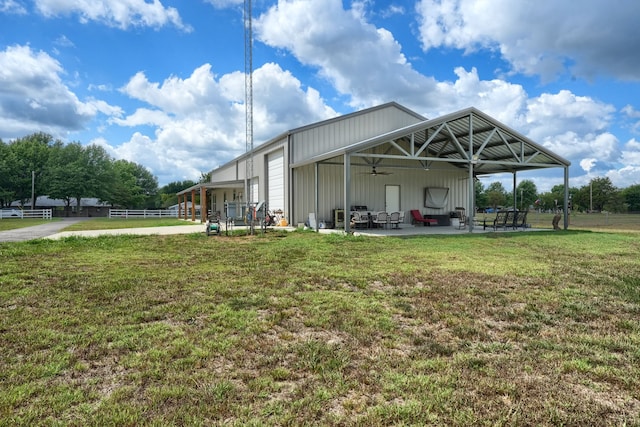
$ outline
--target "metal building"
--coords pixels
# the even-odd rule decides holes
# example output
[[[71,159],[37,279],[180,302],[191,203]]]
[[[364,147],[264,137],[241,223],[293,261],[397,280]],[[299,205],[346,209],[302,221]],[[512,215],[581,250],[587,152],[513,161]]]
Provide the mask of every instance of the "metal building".
[[[198,189],[212,213],[225,217],[243,218],[247,211],[244,192],[250,189],[252,202],[264,201],[269,210],[281,213],[290,225],[306,223],[311,219],[319,226],[349,229],[349,212],[355,210],[394,212],[418,209],[424,214],[445,217],[457,207],[464,207],[467,212],[475,212],[474,183],[476,176],[507,172],[512,174],[515,189],[516,172],[544,168],[564,168],[565,208],[568,200],[568,174],[569,162],[475,108],[470,108],[434,119],[428,119],[394,102],[385,104],[285,132],[211,172],[211,182],[184,190],[178,194],[184,197]],[[253,178],[247,181],[245,167],[251,157],[253,161]],[[569,222],[565,213],[565,228]],[[407,215],[404,222],[411,222]]]

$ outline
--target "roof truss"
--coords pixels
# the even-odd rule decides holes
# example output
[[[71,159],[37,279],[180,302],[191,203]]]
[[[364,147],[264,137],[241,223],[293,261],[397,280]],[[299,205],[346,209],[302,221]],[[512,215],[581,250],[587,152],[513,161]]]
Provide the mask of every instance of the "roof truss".
[[[476,174],[485,174],[509,172],[554,167],[567,167],[570,163],[527,138],[474,108],[471,108],[432,120],[428,120],[345,148],[345,152],[354,158],[362,158],[366,164],[384,165],[386,159],[393,159],[415,161],[419,166],[435,162],[445,162],[458,167],[466,169],[472,164]]]

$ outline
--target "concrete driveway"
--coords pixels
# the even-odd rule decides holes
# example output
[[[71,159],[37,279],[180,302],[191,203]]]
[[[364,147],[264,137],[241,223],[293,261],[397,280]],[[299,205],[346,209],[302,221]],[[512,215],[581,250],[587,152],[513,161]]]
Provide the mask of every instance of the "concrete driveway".
[[[2,231],[0,231],[0,242],[18,242],[47,237],[57,233],[62,229],[74,223],[86,220],[86,218],[64,218],[60,221],[52,221],[48,223],[34,226]]]
[[[132,234],[141,235],[180,234],[204,232],[204,224],[192,224],[181,226],[151,227],[104,230],[72,231],[60,232],[69,225],[88,219],[86,218],[64,218],[60,221],[51,221],[50,223],[17,229],[4,231],[0,231],[0,242],[18,242],[41,238],[56,239],[71,236],[77,236],[94,237],[102,235]]]

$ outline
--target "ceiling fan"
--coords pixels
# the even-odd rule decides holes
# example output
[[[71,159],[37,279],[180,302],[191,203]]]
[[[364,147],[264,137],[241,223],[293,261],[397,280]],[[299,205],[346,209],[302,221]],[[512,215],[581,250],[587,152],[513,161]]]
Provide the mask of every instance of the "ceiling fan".
[[[474,173],[473,178],[475,182],[479,182],[480,179],[478,175]],[[460,177],[459,180],[467,180],[470,178],[467,176],[463,176],[465,177]]]
[[[371,172],[364,172],[364,174],[368,174],[375,177],[375,176],[382,175],[391,175],[392,173],[393,172],[377,171],[375,164],[374,166],[373,164]]]

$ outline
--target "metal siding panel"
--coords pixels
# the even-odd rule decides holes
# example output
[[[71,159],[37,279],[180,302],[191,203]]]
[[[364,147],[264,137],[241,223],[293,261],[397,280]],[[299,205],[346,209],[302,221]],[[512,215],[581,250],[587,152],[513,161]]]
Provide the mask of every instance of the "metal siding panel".
[[[236,164],[235,162],[225,166],[225,167],[214,170],[211,174],[211,182],[218,182],[233,181],[238,179],[236,176]]]
[[[320,125],[295,133],[294,140],[294,157],[293,162],[299,162],[354,143],[418,122],[417,118],[395,108],[389,108],[381,110],[375,110],[368,113],[344,118],[344,119]]]
[[[284,155],[283,149],[268,155],[267,179],[266,179],[268,207],[271,211],[280,210],[285,211],[285,201],[284,184],[285,178]]]

